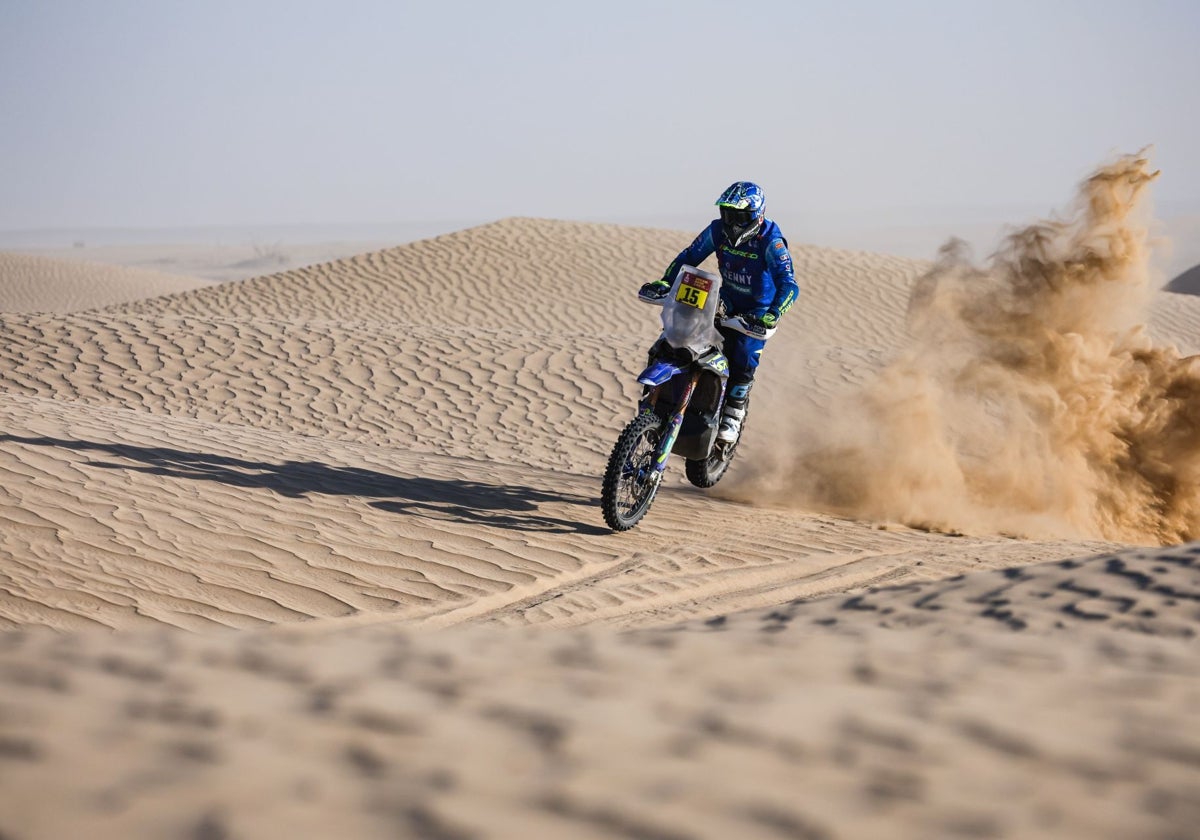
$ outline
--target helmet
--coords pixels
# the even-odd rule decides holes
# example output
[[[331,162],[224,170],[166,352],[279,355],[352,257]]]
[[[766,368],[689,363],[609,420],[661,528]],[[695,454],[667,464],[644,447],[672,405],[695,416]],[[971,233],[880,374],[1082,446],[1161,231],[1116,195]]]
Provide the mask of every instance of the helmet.
[[[722,193],[716,203],[720,210],[721,218],[727,239],[736,247],[759,231],[763,225],[765,214],[765,198],[762,189],[754,183],[743,181],[734,183]]]

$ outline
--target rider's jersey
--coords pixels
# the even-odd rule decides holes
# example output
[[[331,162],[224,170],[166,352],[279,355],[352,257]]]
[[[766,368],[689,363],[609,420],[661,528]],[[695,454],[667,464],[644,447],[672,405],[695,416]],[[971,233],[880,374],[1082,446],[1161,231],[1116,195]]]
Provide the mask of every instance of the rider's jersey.
[[[786,313],[798,297],[799,289],[794,277],[794,269],[787,243],[774,221],[766,219],[759,234],[735,248],[725,240],[721,220],[711,222],[671,264],[663,279],[672,283],[678,270],[684,264],[697,266],[715,251],[719,270],[722,277],[720,296],[730,315],[758,313],[773,307],[781,314]]]

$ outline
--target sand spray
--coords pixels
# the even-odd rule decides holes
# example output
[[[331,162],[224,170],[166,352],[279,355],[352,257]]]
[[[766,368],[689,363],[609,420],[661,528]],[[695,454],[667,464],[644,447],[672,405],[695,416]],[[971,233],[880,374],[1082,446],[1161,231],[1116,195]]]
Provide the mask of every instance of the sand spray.
[[[1154,346],[1143,326],[1151,294],[1145,193],[1156,176],[1145,154],[1125,156],[1099,169],[1081,185],[1075,208],[1063,219],[1041,221],[1011,233],[983,266],[974,265],[964,244],[953,240],[942,248],[934,266],[913,285],[908,312],[909,341],[869,383],[839,396],[821,418],[797,417],[724,494],[744,499],[799,506],[950,531],[1108,539],[1163,545],[1200,537],[1200,357],[1182,358],[1174,347]]]

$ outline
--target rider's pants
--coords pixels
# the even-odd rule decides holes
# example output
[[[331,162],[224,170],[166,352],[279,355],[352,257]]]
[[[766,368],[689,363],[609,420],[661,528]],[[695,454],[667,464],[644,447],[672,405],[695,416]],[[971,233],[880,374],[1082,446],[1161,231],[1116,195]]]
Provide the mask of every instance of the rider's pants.
[[[729,361],[730,371],[727,400],[731,405],[743,407],[748,399],[765,340],[753,338],[732,330],[721,329],[724,340],[723,351]]]
[[[757,339],[729,329],[719,330],[724,338],[723,351],[729,362],[731,380],[744,379],[753,379],[764,346],[766,342],[762,339]]]

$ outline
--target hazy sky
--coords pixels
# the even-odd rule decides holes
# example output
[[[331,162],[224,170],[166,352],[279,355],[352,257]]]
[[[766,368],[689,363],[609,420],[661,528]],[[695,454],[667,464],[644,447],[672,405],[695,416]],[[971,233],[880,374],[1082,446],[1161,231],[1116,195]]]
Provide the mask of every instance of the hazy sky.
[[[356,2],[0,0],[0,229],[385,222],[419,219],[484,220],[512,215],[641,222],[658,218],[706,219],[717,194],[733,179],[755,179],[767,190],[769,215],[786,220],[952,211],[967,220],[996,208],[1060,208],[1083,175],[1116,153],[1155,144],[1158,207],[1200,213],[1200,4],[1194,0],[1035,0],[928,2],[655,2],[651,0],[588,2]]]

